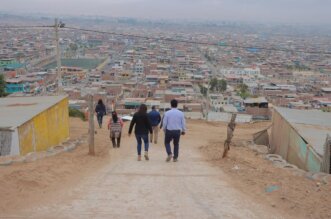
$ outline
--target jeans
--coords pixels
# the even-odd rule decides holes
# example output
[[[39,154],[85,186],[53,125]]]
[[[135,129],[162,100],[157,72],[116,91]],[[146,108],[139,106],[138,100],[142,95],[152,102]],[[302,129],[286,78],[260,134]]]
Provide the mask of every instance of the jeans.
[[[144,141],[145,151],[148,152],[149,146],[148,138],[148,134],[136,134],[137,145],[137,149],[138,155],[141,155],[142,141],[142,140]]]
[[[121,135],[122,134],[120,134],[117,139],[114,137],[111,138],[112,144],[114,148],[117,147],[119,148],[120,147]],[[117,141],[117,145],[115,140],[115,138]]]
[[[170,143],[173,139],[174,149],[174,158],[177,159],[179,154],[179,143],[181,132],[180,130],[166,130],[165,135],[165,145],[167,153],[169,156],[172,155],[171,147]]]
[[[97,119],[100,129],[102,126],[103,115],[101,114],[97,114]]]

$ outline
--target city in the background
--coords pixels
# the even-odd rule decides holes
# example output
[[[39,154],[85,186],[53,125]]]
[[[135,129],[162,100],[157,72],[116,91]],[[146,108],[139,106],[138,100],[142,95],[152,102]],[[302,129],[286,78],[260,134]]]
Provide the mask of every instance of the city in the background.
[[[67,17],[59,20],[65,25],[59,28],[59,43],[61,63],[62,92],[69,95],[70,107],[83,110],[87,108],[86,94],[94,94],[95,101],[101,98],[106,102],[108,111],[115,109],[122,115],[131,115],[141,103],[145,103],[150,107],[154,104],[161,112],[170,107],[169,101],[174,98],[179,100],[179,107],[188,118],[207,119],[211,121],[227,121],[231,113],[238,113],[237,121],[246,122],[270,119],[270,108],[278,106],[296,109],[316,109],[330,112],[331,102],[331,39],[329,33],[321,28],[312,29],[304,26],[248,24],[232,22],[208,23],[187,23],[161,22],[131,19],[74,18]],[[57,93],[59,72],[57,70],[56,53],[56,39],[53,19],[46,17],[25,17],[2,15],[0,35],[0,73],[4,75],[6,83],[6,93],[10,96],[36,96],[53,95]]]

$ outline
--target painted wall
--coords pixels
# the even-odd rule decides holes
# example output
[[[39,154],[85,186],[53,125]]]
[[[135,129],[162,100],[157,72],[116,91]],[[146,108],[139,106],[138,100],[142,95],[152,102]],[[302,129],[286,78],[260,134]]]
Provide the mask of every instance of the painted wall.
[[[29,121],[22,125],[18,128],[19,140],[20,154],[23,155],[32,152],[44,151],[51,147],[59,144],[69,138],[69,122],[68,103],[68,99],[66,98],[61,101],[55,105],[36,116]]]
[[[316,172],[320,172],[321,167],[322,159],[314,150],[297,132],[278,112],[274,110],[272,121],[273,121],[272,129],[270,139],[270,146],[273,153],[281,155],[284,159],[290,163],[295,165],[304,170],[309,171]]]
[[[13,129],[1,129],[0,132],[0,156],[18,155],[20,154],[19,149],[18,131],[17,129],[11,130]]]
[[[8,94],[19,92],[25,92],[29,90],[27,85],[23,84],[24,83],[15,84],[7,83],[5,89],[6,93],[10,93]]]

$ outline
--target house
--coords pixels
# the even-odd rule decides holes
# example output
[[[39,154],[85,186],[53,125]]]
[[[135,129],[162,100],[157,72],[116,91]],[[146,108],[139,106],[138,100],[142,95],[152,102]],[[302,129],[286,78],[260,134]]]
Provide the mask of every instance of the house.
[[[13,78],[11,79],[6,79],[6,87],[5,89],[6,93],[12,94],[13,93],[24,93],[30,90],[29,85],[24,82],[23,79],[19,78]]]
[[[16,63],[15,59],[7,58],[5,59],[0,59],[0,69],[6,67],[7,65]]]
[[[265,97],[261,97],[257,98],[248,98],[244,100],[244,104],[247,115],[248,114],[253,116],[253,119],[269,119],[270,117],[270,113],[268,105],[268,102]]]
[[[330,165],[331,123],[331,113],[326,113],[316,110],[300,110],[276,107],[273,113],[270,141],[271,152],[281,155],[288,162],[295,165],[304,170],[314,172],[325,172],[330,173]]]
[[[2,98],[0,102],[0,156],[13,155],[25,155],[31,152],[35,152],[44,151],[63,142],[69,138],[69,125],[68,98],[65,96],[44,96],[42,97],[12,97]]]
[[[321,88],[321,92],[323,96],[328,97],[330,97],[331,99],[331,87],[323,87],[325,88]]]

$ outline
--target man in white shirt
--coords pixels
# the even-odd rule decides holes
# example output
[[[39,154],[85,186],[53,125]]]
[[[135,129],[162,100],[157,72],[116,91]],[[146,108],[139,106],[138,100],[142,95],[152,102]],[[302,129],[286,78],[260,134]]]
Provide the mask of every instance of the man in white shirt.
[[[171,99],[171,110],[167,111],[164,116],[162,126],[165,133],[165,145],[168,156],[167,155],[166,161],[169,162],[173,157],[173,161],[177,163],[179,151],[179,143],[180,137],[181,135],[185,135],[186,127],[184,113],[177,109],[178,104],[177,100],[173,99],[172,101]],[[172,154],[171,148],[170,144],[173,139],[174,149],[174,154]]]

